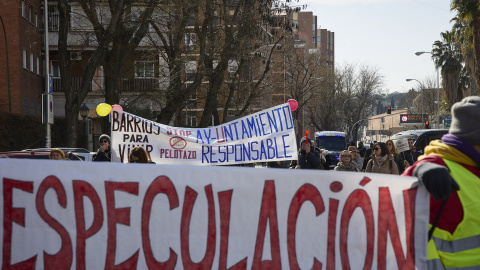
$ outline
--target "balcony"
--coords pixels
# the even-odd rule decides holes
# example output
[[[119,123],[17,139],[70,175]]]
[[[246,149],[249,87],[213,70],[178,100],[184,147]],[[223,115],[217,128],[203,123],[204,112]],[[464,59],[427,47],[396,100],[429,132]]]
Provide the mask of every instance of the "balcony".
[[[121,92],[153,92],[159,89],[159,84],[157,78],[121,78],[118,83],[118,87]],[[104,77],[95,77],[89,85],[89,91],[102,91],[104,88]],[[82,77],[72,77],[71,80],[72,90],[77,91],[80,89]],[[55,77],[57,78],[53,78],[53,92],[64,92],[61,86],[60,77]]]

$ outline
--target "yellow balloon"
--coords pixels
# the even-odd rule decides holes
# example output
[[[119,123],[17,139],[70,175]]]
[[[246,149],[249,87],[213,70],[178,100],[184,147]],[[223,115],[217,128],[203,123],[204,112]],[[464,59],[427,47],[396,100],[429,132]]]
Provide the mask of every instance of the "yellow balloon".
[[[111,112],[112,108],[112,106],[106,103],[99,103],[101,104],[97,105],[96,110],[97,115],[102,116],[102,117],[107,115]]]

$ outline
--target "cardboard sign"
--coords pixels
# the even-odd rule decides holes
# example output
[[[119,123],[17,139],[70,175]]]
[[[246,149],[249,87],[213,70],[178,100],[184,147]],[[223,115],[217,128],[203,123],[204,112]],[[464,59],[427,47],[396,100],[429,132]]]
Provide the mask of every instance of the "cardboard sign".
[[[410,149],[409,147],[408,140],[406,139],[400,139],[398,140],[394,140],[395,147],[399,153],[406,151]]]
[[[283,104],[221,125],[208,128],[181,128],[164,125],[118,110],[112,110],[111,137],[112,161],[128,163],[128,155],[134,147],[141,146],[148,152],[151,158],[155,163],[168,164],[221,165],[290,160],[296,160],[298,156],[292,115],[288,104]]]
[[[7,269],[14,265],[20,269],[112,269],[117,268],[140,269],[319,269],[425,269],[429,206],[428,193],[414,178],[390,175],[346,172],[207,166],[190,166],[42,160],[0,159],[2,236],[2,266]]]

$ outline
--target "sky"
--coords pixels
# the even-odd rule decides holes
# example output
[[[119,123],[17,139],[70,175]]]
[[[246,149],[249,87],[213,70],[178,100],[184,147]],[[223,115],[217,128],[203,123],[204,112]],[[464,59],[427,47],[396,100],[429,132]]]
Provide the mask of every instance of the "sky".
[[[361,65],[365,64],[371,67],[375,67],[383,77],[384,84],[383,88],[387,93],[398,92],[405,92],[409,89],[418,87],[418,83],[414,81],[406,82],[407,77],[423,81],[429,78],[436,81],[437,73],[430,54],[416,56],[414,52],[423,51],[431,51],[433,43],[440,39],[440,33],[451,30],[452,23],[450,21],[456,13],[450,11],[450,0],[301,0],[298,4],[307,4],[307,8],[302,11],[312,11],[317,17],[317,22],[320,28],[335,32],[335,65],[354,64]]]

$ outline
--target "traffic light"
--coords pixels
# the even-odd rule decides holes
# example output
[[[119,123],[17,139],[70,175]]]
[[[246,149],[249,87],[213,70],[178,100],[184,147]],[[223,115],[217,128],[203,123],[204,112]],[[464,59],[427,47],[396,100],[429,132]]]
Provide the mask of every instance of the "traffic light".
[[[425,128],[427,129],[431,128],[429,126],[429,121],[425,121]]]
[[[391,108],[389,105],[387,108],[387,114],[391,114]]]

